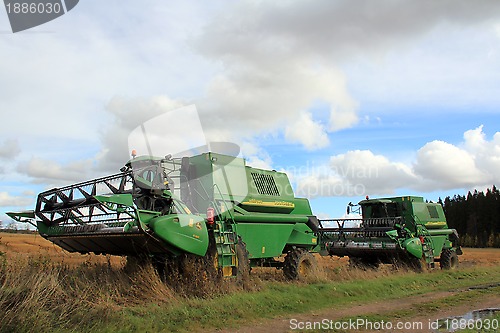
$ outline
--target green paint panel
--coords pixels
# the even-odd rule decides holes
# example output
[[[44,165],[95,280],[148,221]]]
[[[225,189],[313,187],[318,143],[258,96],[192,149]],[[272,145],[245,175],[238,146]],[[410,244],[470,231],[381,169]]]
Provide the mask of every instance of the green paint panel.
[[[317,246],[318,240],[316,236],[307,225],[299,223],[294,226],[294,227],[289,239],[288,239],[287,243],[293,245],[302,245]]]
[[[405,240],[402,245],[408,252],[417,258],[422,258],[423,254],[423,251],[422,244],[419,238],[411,238]]]
[[[237,231],[245,243],[251,259],[276,257],[281,255],[286,244],[289,239],[295,224],[245,223],[237,223]]]
[[[305,215],[309,216],[313,215],[308,199],[304,198],[295,198],[294,201],[295,207],[291,214],[296,215]]]
[[[35,212],[32,210],[27,210],[29,211],[17,212],[8,212],[5,214],[17,221],[22,222],[24,222],[22,220],[28,218],[26,219],[31,219],[35,218]]]
[[[208,234],[205,222],[202,217],[192,215],[174,214],[175,215],[160,216],[149,221],[149,225],[158,237],[177,248],[187,252],[202,256],[206,253],[209,241]]]
[[[445,242],[447,238],[446,234],[442,236],[435,236],[431,237],[433,244],[433,249],[434,249],[433,253],[435,257],[439,257],[441,253]]]

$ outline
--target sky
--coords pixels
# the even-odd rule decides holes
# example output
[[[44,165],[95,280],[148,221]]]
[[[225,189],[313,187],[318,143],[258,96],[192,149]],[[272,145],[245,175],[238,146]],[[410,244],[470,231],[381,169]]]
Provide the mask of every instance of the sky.
[[[37,194],[43,190],[117,172],[130,157],[127,137],[139,124],[168,111],[195,104],[207,142],[228,141],[238,144],[249,165],[288,172],[297,195],[309,198],[314,212],[321,218],[342,217],[348,202],[356,202],[367,196],[421,195],[430,200],[500,185],[500,1],[434,0],[406,1],[401,0],[193,1],[106,1],[84,0],[68,13],[43,25],[12,34],[5,9],[0,10],[0,220],[8,223],[7,211],[33,209]]]

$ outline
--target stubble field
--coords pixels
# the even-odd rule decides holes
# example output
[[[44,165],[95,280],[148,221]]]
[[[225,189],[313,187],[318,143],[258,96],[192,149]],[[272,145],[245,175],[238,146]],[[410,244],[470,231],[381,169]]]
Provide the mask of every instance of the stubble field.
[[[125,260],[119,257],[74,254],[66,252],[36,234],[20,234],[0,233],[0,251],[5,253],[0,268],[0,310],[4,315],[0,320],[0,332],[66,332],[70,331],[125,332],[145,331],[164,332],[216,331],[231,332],[283,332],[296,331],[290,320],[308,322],[322,318],[338,321],[363,318],[374,320],[413,320],[428,321],[450,315],[459,315],[478,308],[500,306],[500,249],[464,249],[459,270],[450,272],[437,269],[425,274],[418,274],[404,269],[396,270],[388,264],[376,271],[350,269],[346,258],[317,257],[321,268],[316,275],[306,281],[288,282],[283,279],[281,271],[270,268],[253,268],[250,280],[238,284],[231,280],[216,286],[207,281],[182,280],[183,287],[165,285],[150,266],[133,273],[124,270]],[[331,329],[335,332],[350,331]]]

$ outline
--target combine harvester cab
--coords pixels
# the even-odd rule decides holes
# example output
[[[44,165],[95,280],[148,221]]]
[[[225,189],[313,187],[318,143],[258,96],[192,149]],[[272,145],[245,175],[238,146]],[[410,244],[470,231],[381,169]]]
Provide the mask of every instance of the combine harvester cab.
[[[445,216],[441,205],[436,203],[426,203],[422,197],[409,196],[373,199],[367,199],[359,202],[362,219],[338,219],[321,221],[338,224],[336,228],[324,228],[319,231],[323,249],[328,254],[342,257],[349,256],[351,265],[376,268],[380,263],[407,264],[418,270],[433,268],[436,262],[440,262],[440,267],[444,269],[452,269],[458,266],[458,255],[462,254],[456,230],[448,228]],[[345,223],[352,224],[358,223],[359,227],[344,227]],[[349,204],[348,213],[355,205]]]
[[[283,268],[285,275],[292,280],[308,274],[316,264],[310,252],[318,248],[318,221],[312,213],[308,200],[295,197],[287,175],[279,172],[246,167],[244,159],[213,153],[204,153],[193,157],[174,158],[170,157],[158,158],[147,156],[133,158],[117,174],[39,193],[35,211],[9,214],[18,221],[33,223],[43,237],[70,252],[118,255],[134,258],[148,256],[156,263],[174,260],[188,256],[209,259],[211,268],[215,267],[220,276],[237,276],[249,272],[250,264]],[[273,259],[287,253],[284,262]]]

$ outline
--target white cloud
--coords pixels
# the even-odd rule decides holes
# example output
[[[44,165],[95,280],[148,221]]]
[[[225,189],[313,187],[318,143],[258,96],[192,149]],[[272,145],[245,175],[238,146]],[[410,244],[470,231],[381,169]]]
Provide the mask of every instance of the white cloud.
[[[472,2],[448,0],[437,3],[429,0],[419,1],[411,4],[391,1],[333,1],[323,0],[312,2],[303,0],[285,3],[244,1],[229,5],[227,9],[208,23],[194,43],[201,54],[222,64],[222,72],[208,84],[206,108],[217,118],[243,133],[257,133],[285,127],[292,127],[304,111],[310,111],[316,101],[326,102],[329,113],[329,124],[325,128],[326,133],[352,127],[358,122],[357,103],[347,87],[346,73],[339,68],[345,68],[344,63],[359,64],[354,60],[366,57],[384,55],[405,45],[410,45],[418,39],[438,31],[440,45],[452,26],[461,33],[455,34],[457,40],[462,41],[463,27],[474,27],[500,16],[500,4],[489,1]],[[438,66],[427,68],[424,74],[419,64],[423,54],[414,54],[404,68],[397,67],[388,79],[396,78],[382,95],[389,102],[393,100],[401,101],[428,98],[431,91],[435,91],[433,100],[445,99],[434,86],[456,93],[455,88],[464,82],[455,75],[468,75],[474,72],[473,80],[484,77],[482,73],[472,69],[464,70],[463,65],[465,59],[461,59],[460,66],[446,67],[446,73]],[[363,93],[377,96],[386,85],[385,76],[393,67],[389,64],[389,71],[384,71],[373,77],[360,76],[351,86],[363,86],[364,81],[368,82]],[[400,74],[410,68],[417,68],[410,74],[423,79],[417,83],[419,89],[400,79]],[[287,135],[292,142],[301,142],[309,150],[314,146],[300,137]],[[430,77],[426,73],[438,73],[439,77]],[[430,63],[445,64],[448,59]],[[478,96],[474,92],[468,100]],[[452,77],[446,74],[455,73]]]
[[[365,194],[365,189],[362,184],[352,184],[345,179],[334,173],[329,174],[313,171],[313,173],[305,176],[297,176],[295,175],[292,177],[296,183],[295,195],[299,197],[315,198],[319,197],[342,196],[359,196]]]
[[[332,115],[328,129],[339,129],[352,126],[358,119],[355,112],[356,103],[349,95],[345,86],[345,80],[340,72],[323,66],[314,69],[309,62],[287,58],[271,64],[247,63],[243,61],[233,63],[233,59],[226,60],[227,68],[225,72],[213,80],[208,87],[206,99],[199,103],[200,112],[208,112],[215,123],[225,123],[241,136],[273,131],[294,122],[300,114],[311,107],[318,100],[328,102],[332,109]]]
[[[26,32],[13,35],[4,34],[0,40],[1,57],[0,68],[1,75],[0,108],[2,115],[1,134],[15,136],[21,129],[26,137],[63,138],[85,138],[90,141],[99,130],[107,125],[107,119],[102,116],[102,107],[114,96],[151,96],[165,94],[181,97],[200,95],[208,76],[212,75],[214,67],[190,49],[187,43],[191,35],[196,33],[213,10],[210,6],[190,1],[163,3],[148,1],[139,4],[129,3],[124,6],[121,2],[109,1],[105,3],[81,3],[67,15]]]
[[[484,132],[483,131],[483,124],[476,129],[467,131],[464,134],[464,149],[466,150],[474,156],[476,165],[484,175],[485,179],[484,185],[488,185],[496,183],[500,180],[500,132],[495,133],[492,140],[488,141]]]
[[[240,146],[241,151],[241,155],[245,160],[247,165],[252,167],[270,170],[274,169],[273,168],[273,163],[272,159],[266,151],[259,147],[256,143],[248,141],[244,141]]]
[[[414,169],[417,174],[424,179],[426,183],[433,182],[432,187],[439,189],[444,189],[461,188],[471,186],[475,184],[484,184],[485,176],[478,168],[473,155],[466,151],[446,142],[436,140],[426,144],[418,151]],[[425,187],[431,186],[424,183]]]
[[[128,145],[128,137],[135,128],[146,121],[166,112],[171,111],[182,106],[182,102],[171,99],[169,97],[160,95],[149,98],[137,98],[115,97],[109,102],[106,108],[107,113],[111,116],[111,121],[105,132],[101,132],[101,150],[97,159],[99,168],[104,171],[118,170],[130,157],[130,153]],[[168,140],[169,124],[165,124],[164,133]],[[131,148],[139,149],[131,142]],[[139,155],[148,153],[139,151]],[[168,155],[168,152],[163,153]]]
[[[415,183],[416,178],[411,169],[402,163],[393,162],[381,155],[376,155],[367,150],[348,151],[347,153],[334,156],[330,159],[330,165],[332,169],[344,179],[353,184],[360,184],[365,188],[366,194],[383,193],[392,193],[396,188],[407,187]]]
[[[382,155],[376,155],[367,150],[350,151],[344,154],[335,155],[330,158],[330,164],[303,171],[299,174],[294,174],[293,178],[297,183],[298,193],[312,198],[322,196],[360,196],[368,194],[389,195],[400,189],[426,191],[457,189],[485,188],[500,183],[500,132],[495,133],[492,140],[488,141],[481,127],[464,132],[464,141],[458,145],[436,140],[426,144],[417,151],[414,162],[410,165],[404,163],[392,161]]]
[[[325,147],[329,145],[329,139],[324,127],[322,124],[313,120],[310,112],[301,112],[298,116],[294,123],[292,123],[285,128],[285,138],[291,142],[298,142],[304,145],[305,148],[309,150],[313,150]]]
[[[20,146],[18,140],[14,139],[10,139],[6,140],[2,143],[0,143],[0,159],[10,159],[14,158],[19,155],[21,151]]]
[[[300,142],[309,150],[327,145],[326,133],[353,126],[357,121],[357,104],[347,90],[345,77],[335,64],[325,59],[316,48],[304,48],[299,51],[292,46],[296,41],[307,37],[300,34],[284,35],[279,24],[287,14],[289,10],[294,11],[299,9],[302,5],[295,3],[283,7],[270,3],[260,3],[243,2],[231,7],[222,15],[212,21],[197,40],[197,46],[201,54],[223,62],[223,71],[209,83],[206,97],[210,104],[203,105],[199,110],[206,110],[243,134],[255,134],[288,127],[286,138],[294,142]],[[304,115],[318,101],[325,102],[329,109],[330,116],[328,125],[323,128]],[[320,129],[318,144],[314,144],[301,133],[292,133],[290,128],[296,128],[301,118],[316,131]],[[286,29],[293,30],[293,25],[287,24]],[[313,20],[312,16],[307,16],[306,20]],[[318,133],[311,134],[318,139]]]
[[[392,162],[383,156],[374,154],[370,151],[366,150],[356,150],[330,157],[330,164],[311,168],[308,170],[300,170],[301,173],[293,176],[293,180],[297,182],[297,190],[299,194],[312,198],[317,197],[340,196],[363,196],[367,194],[388,194],[393,193],[395,189],[414,185],[417,179],[410,168],[402,163]]]
[[[65,164],[60,163],[56,161],[48,160],[35,157],[27,161],[19,163],[17,167],[17,171],[29,177],[33,180],[34,183],[40,183],[51,184],[52,186],[59,185],[64,185],[69,182],[79,182],[88,180],[95,170],[93,167],[93,163],[92,159],[76,161]]]
[[[492,140],[488,141],[483,130],[483,124],[475,129],[469,130],[464,133],[464,142],[457,146],[441,141],[434,141],[427,144],[418,151],[416,161],[414,167],[416,173],[424,179],[422,185],[424,189],[433,188],[442,189],[463,188],[484,187],[496,184],[500,181],[500,132],[495,133]]]
[[[10,156],[20,162],[17,170],[37,182],[77,181],[98,174],[116,171],[130,157],[125,138],[140,123],[166,110],[194,102],[199,106],[208,140],[242,142],[258,136],[284,132],[290,142],[299,142],[309,150],[328,146],[328,133],[354,126],[358,121],[358,95],[353,95],[351,86],[366,81],[367,88],[363,92],[372,91],[383,102],[405,99],[419,89],[405,83],[409,76],[422,77],[418,88],[435,91],[436,98],[459,100],[462,96],[451,82],[476,82],[485,77],[496,79],[494,70],[484,71],[492,62],[478,68],[467,59],[455,59],[451,67],[448,56],[439,58],[442,52],[428,52],[441,60],[428,66],[423,76],[420,63],[427,63],[423,53],[415,53],[395,67],[392,60],[399,59],[401,46],[414,45],[423,35],[436,34],[424,51],[435,50],[434,45],[444,45],[438,50],[459,45],[458,51],[482,49],[463,45],[462,27],[477,28],[499,16],[500,2],[488,1],[447,0],[438,2],[429,0],[408,3],[389,1],[298,1],[283,3],[255,1],[203,3],[192,1],[165,3],[148,1],[124,6],[118,1],[95,4],[82,3],[69,14],[37,29],[54,33],[6,35],[1,38],[0,86],[1,136],[17,137],[22,129],[22,153],[15,144],[0,145],[0,156]],[[418,170],[435,180],[426,156],[434,151],[453,152],[453,147],[430,145],[423,148],[414,169],[370,152],[349,152],[334,159],[338,165],[355,164],[355,157],[378,166],[381,177],[369,179],[366,186],[373,190],[391,190],[407,180],[409,185]],[[466,161],[469,154],[478,171],[469,166],[465,173],[486,181],[498,180],[498,152],[500,133],[488,142],[471,132],[463,147],[456,147]],[[368,74],[361,68],[362,76],[350,77],[345,65],[358,66],[355,58],[387,55],[390,77]],[[360,183],[360,177],[332,176],[325,174],[321,179],[334,186],[341,185],[347,189]],[[92,154],[61,161],[78,150],[66,140],[81,140],[83,146],[94,146]],[[40,158],[34,144],[60,151],[62,159]],[[273,161],[264,153],[253,153],[251,158],[256,165],[269,166]],[[318,101],[327,106],[327,115],[321,118],[312,110]],[[447,188],[457,179],[456,175],[438,184]],[[497,84],[489,84],[490,90],[496,94]],[[482,153],[471,145],[487,148]],[[450,26],[458,28],[449,36]],[[476,36],[473,29],[466,36]],[[392,173],[398,176],[393,179],[387,176]],[[384,85],[393,78],[392,85]],[[29,137],[32,144],[24,144]]]
[[[0,192],[0,207],[21,207],[28,206],[33,204],[33,198],[32,198],[25,196],[13,196],[6,192]]]

